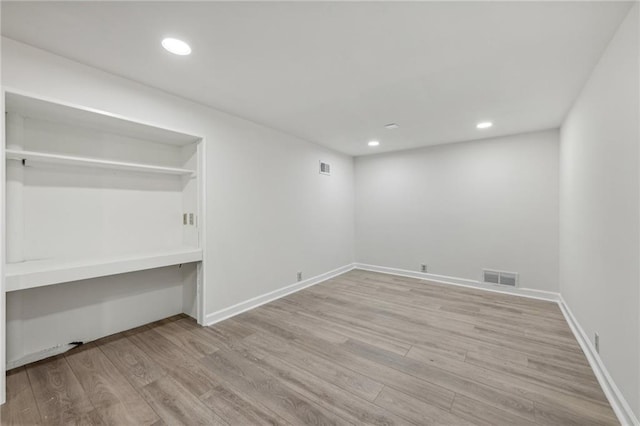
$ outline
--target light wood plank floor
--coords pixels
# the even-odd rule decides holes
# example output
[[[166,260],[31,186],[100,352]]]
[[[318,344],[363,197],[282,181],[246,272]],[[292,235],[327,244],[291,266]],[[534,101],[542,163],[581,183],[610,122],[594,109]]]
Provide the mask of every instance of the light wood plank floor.
[[[127,425],[221,424],[238,425],[267,424],[361,424],[598,425],[619,424],[558,307],[552,303],[356,270],[210,327],[200,328],[190,317],[178,316],[93,342],[60,356],[11,371],[8,376],[8,402],[2,408],[2,424],[104,424]]]

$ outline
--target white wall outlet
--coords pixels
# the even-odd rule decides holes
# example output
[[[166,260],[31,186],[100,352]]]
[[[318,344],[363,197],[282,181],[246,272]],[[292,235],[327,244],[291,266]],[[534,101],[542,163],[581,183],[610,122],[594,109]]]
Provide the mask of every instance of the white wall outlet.
[[[427,265],[425,264],[421,264],[420,267],[420,271],[424,273],[428,272],[427,271]]]
[[[189,213],[189,225],[194,225],[194,213]]]
[[[298,271],[300,272],[297,272],[297,280],[299,283],[302,279],[302,272]]]
[[[599,353],[600,347],[599,334],[596,332],[594,335],[594,344],[596,352]]]

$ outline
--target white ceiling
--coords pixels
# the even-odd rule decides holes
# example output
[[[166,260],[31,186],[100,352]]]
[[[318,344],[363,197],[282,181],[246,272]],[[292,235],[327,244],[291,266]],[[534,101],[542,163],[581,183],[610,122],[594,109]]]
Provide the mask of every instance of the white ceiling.
[[[631,3],[615,2],[319,2],[67,2],[2,2],[2,35],[211,106],[250,119],[352,155],[360,155],[558,127]],[[165,35],[186,39],[193,48],[192,56],[180,57],[164,52],[159,43]],[[478,131],[474,125],[484,119],[496,123],[490,130]],[[384,124],[398,122],[400,129],[386,131]],[[371,149],[366,142],[372,139],[380,140],[381,146]]]

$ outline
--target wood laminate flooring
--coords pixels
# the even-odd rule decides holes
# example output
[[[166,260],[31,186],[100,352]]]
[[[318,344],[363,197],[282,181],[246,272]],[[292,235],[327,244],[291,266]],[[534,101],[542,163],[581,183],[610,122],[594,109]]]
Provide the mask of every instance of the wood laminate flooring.
[[[363,271],[355,270],[209,327],[201,328],[190,317],[177,316],[92,342],[59,356],[10,371],[8,375],[8,400],[1,410],[3,424],[221,425],[306,424],[588,425],[619,424],[579,346],[555,303]]]

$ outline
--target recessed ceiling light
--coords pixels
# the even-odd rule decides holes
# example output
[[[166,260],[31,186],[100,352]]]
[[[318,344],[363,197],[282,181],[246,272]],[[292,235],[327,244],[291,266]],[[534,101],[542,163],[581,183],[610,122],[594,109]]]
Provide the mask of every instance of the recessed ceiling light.
[[[368,146],[374,147],[379,145],[379,141],[373,140],[368,142]]]
[[[493,124],[494,123],[486,121],[488,122],[482,122],[478,123],[476,127],[479,129],[485,129],[489,128],[493,126]]]
[[[162,40],[162,46],[168,51],[174,54],[183,56],[191,54],[191,47],[185,42],[181,40],[173,38],[166,38]]]
[[[391,124],[386,124],[384,127],[387,129],[395,129],[399,128],[399,125],[395,123],[389,123]]]

